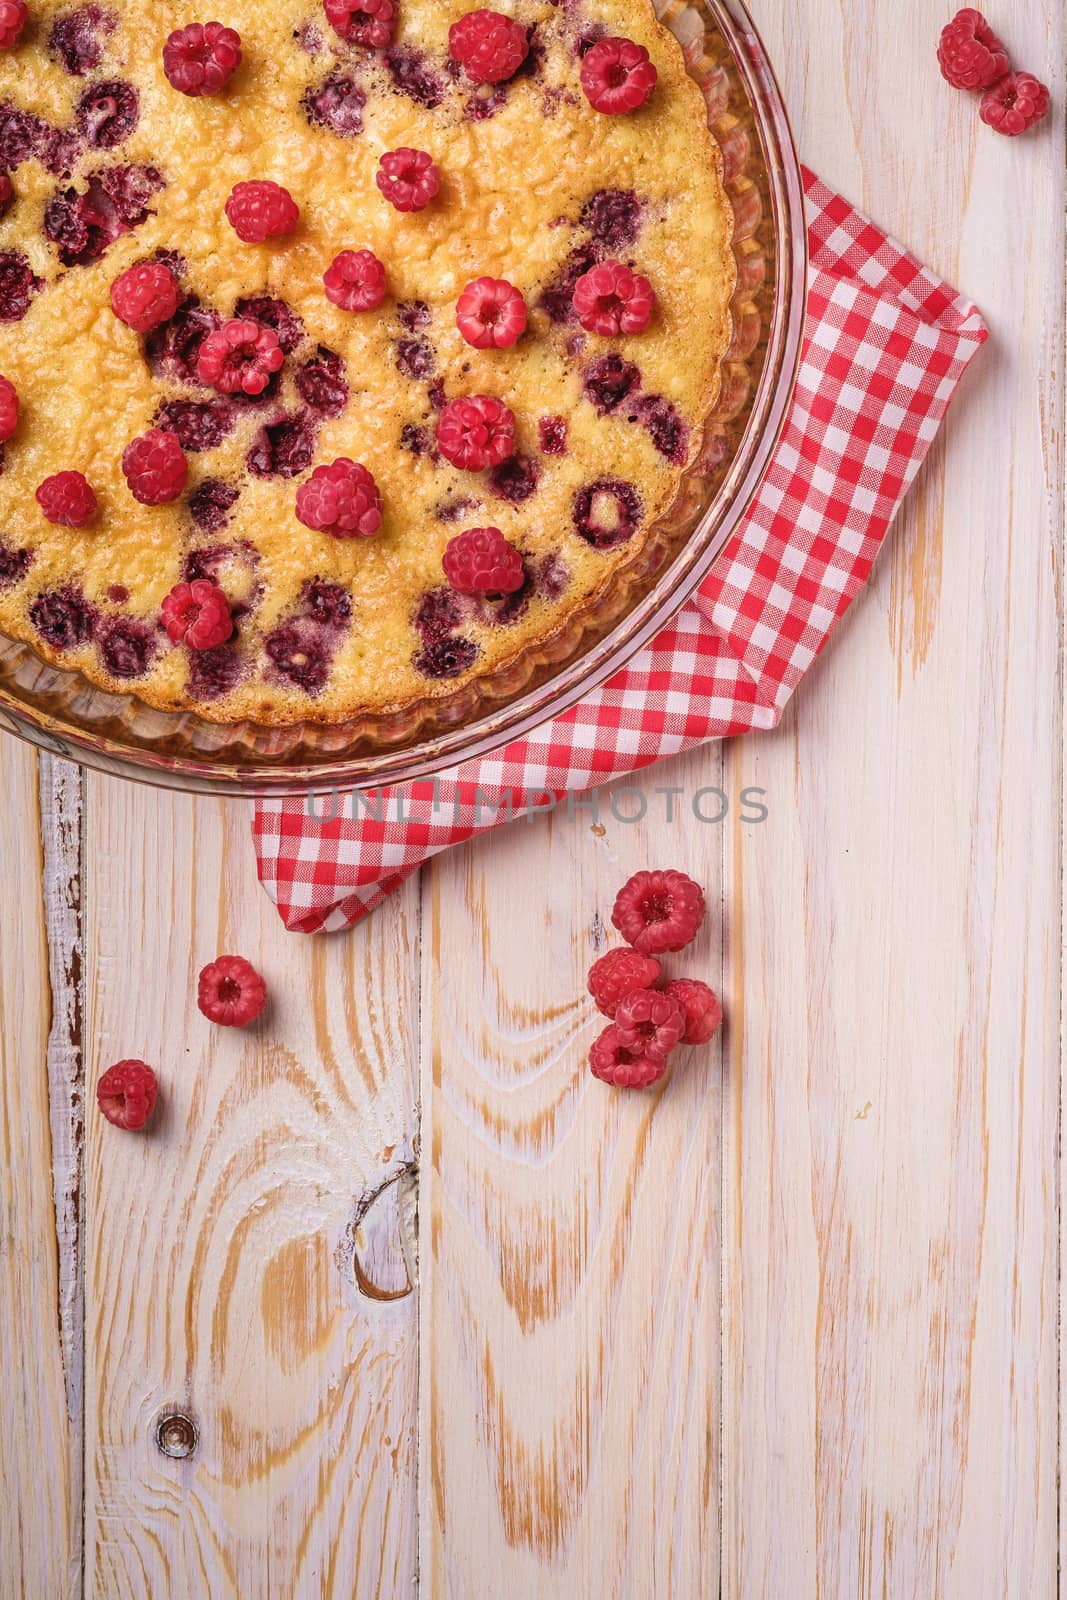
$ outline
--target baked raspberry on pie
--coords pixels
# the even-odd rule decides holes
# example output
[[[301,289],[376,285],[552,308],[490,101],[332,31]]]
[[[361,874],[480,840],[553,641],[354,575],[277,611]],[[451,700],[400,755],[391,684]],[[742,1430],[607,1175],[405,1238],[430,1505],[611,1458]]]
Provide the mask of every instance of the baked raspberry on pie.
[[[219,10],[138,0],[27,0],[27,23],[0,56],[0,307],[0,630],[103,687],[220,722],[330,723],[383,714],[505,674],[527,652],[543,651],[576,610],[609,593],[674,500],[718,394],[733,292],[732,217],[703,97],[650,0],[509,0],[501,13],[463,0],[223,0]]]

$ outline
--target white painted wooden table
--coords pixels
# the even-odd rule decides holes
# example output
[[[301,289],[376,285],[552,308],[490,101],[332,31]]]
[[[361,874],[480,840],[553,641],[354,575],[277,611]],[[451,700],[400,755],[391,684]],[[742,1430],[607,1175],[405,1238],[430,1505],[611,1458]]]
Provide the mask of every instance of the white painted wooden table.
[[[257,887],[244,808],[123,787],[2,744],[0,1070],[0,1597],[177,1597],[442,1596],[785,1600],[818,1596],[1043,1600],[1057,1592],[1060,1018],[1064,334],[1063,121],[1013,144],[980,127],[974,102],[942,88],[931,64],[942,13],[924,0],[756,0],[754,10],[780,72],[805,157],[982,304],[993,331],[869,587],[779,731],[671,762],[656,783],[726,788],[735,814],[718,829],[691,818],[523,823],[439,861],[352,935],[312,941],[286,935]],[[581,982],[618,883],[644,863],[684,866],[706,883],[714,911],[696,952],[729,1007],[722,1047],[656,1097],[611,1095],[586,1077],[581,1060],[593,1025]],[[269,975],[277,1002],[260,1033],[228,1038],[194,1012],[195,971],[221,949],[240,949]],[[120,1138],[82,1103],[104,1066],[133,1053],[159,1065],[167,1103],[151,1138]],[[1017,59],[1064,92],[1064,8],[997,0],[994,19]],[[196,1427],[190,1455],[163,1454],[155,1429],[173,1411]],[[739,825],[735,799],[747,784],[767,790],[768,821]]]

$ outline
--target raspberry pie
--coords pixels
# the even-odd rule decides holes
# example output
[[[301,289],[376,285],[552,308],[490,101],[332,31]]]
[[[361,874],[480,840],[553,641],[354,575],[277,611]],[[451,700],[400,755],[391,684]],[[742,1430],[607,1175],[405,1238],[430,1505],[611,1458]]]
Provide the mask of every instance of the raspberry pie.
[[[225,0],[218,12],[135,0],[79,4],[14,0],[0,43],[0,630],[101,686],[221,723],[338,723],[452,695],[479,678],[490,681],[560,633],[575,610],[608,593],[675,498],[719,391],[735,279],[732,214],[703,98],[649,0],[498,0],[499,11],[447,0]]]

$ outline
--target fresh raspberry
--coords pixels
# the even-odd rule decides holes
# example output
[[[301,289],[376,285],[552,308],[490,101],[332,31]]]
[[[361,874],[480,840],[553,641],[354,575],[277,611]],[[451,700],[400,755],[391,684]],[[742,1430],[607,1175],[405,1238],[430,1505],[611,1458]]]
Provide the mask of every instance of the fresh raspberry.
[[[14,189],[10,177],[6,172],[0,171],[0,219],[4,216],[10,207],[14,198]]]
[[[376,309],[384,300],[386,292],[386,275],[384,266],[370,250],[364,249],[359,251],[345,250],[337,255],[323,276],[326,298],[345,311],[358,312]]]
[[[81,528],[91,520],[96,511],[97,503],[94,491],[82,473],[71,469],[46,478],[36,490],[35,496],[46,518],[54,524],[74,528]]]
[[[467,286],[457,301],[456,323],[465,341],[476,349],[505,348],[514,345],[525,330],[527,321],[526,305],[522,293],[508,281],[482,277]]]
[[[609,951],[592,965],[588,974],[587,985],[597,1007],[605,1016],[614,1017],[620,1001],[628,994],[636,990],[652,988],[660,977],[660,963],[652,957],[644,956],[629,948],[618,948]]]
[[[657,82],[657,69],[650,61],[647,49],[625,38],[602,38],[593,45],[583,58],[580,74],[582,88],[591,105],[598,111],[609,115],[629,113],[641,107],[647,102]]]
[[[186,459],[176,435],[168,430],[153,428],[128,444],[122,456],[122,468],[132,495],[143,504],[153,506],[166,503],[177,498],[185,486],[188,471]]]
[[[12,48],[18,40],[27,18],[28,13],[25,0],[0,0],[0,49]]]
[[[186,645],[192,651],[208,650],[227,641],[233,634],[232,615],[227,597],[219,586],[208,578],[176,584],[162,602],[162,614],[166,631],[173,642]]]
[[[463,470],[476,472],[498,465],[514,452],[515,417],[511,410],[500,400],[490,396],[477,395],[452,401],[443,408],[436,427],[436,441],[441,452],[452,465]]]
[[[1035,77],[1028,72],[1008,73],[982,96],[979,113],[981,121],[1007,137],[1017,136],[1044,118],[1049,109],[1050,97],[1048,89]]]
[[[209,1020],[226,1027],[243,1027],[256,1019],[264,1009],[267,999],[267,990],[263,979],[247,960],[239,956],[221,956],[203,968],[199,976],[198,993],[198,1007]]]
[[[174,273],[164,262],[150,261],[133,266],[119,276],[111,285],[110,294],[113,312],[127,325],[138,333],[149,333],[174,315],[179,304],[180,292]]]
[[[608,337],[642,332],[650,321],[655,300],[649,280],[634,273],[621,262],[610,260],[598,264],[579,278],[575,286],[573,298],[574,310],[586,331]]]
[[[216,21],[203,24],[195,22],[168,35],[163,52],[163,65],[165,76],[173,88],[186,95],[195,97],[215,94],[226,86],[241,61],[241,39],[237,31]]]
[[[717,997],[708,985],[699,980],[687,979],[677,979],[666,984],[662,992],[674,998],[683,1009],[685,1025],[681,1040],[683,1045],[696,1045],[708,1042],[720,1027],[723,1019],[722,1007]]]
[[[612,914],[612,924],[634,948],[644,955],[679,951],[691,942],[706,915],[703,891],[692,879],[680,871],[641,871],[631,877],[617,895]]]
[[[615,1012],[615,1023],[622,1048],[651,1059],[664,1061],[681,1039],[685,1028],[685,1012],[678,999],[665,992],[646,988],[632,991],[623,997]]]
[[[262,242],[270,237],[290,234],[296,228],[299,217],[299,209],[289,190],[270,180],[253,180],[236,183],[225,205],[225,215],[243,242]]]
[[[203,382],[226,394],[242,393],[249,395],[260,395],[266,387],[272,374],[281,369],[285,355],[274,330],[251,319],[233,318],[208,335],[200,347],[197,359],[197,372]]]
[[[324,9],[327,19],[336,32],[346,41],[361,44],[373,49],[385,49],[392,41],[397,9],[396,0],[324,0]]]
[[[99,1079],[96,1088],[97,1101],[102,1114],[114,1126],[132,1131],[140,1131],[149,1120],[155,1107],[158,1094],[158,1082],[154,1071],[142,1060],[129,1059],[113,1064]]]
[[[512,593],[521,588],[526,578],[521,554],[505,539],[498,527],[471,528],[449,540],[441,562],[448,582],[458,594],[479,595]]]
[[[617,1028],[610,1024],[595,1040],[589,1051],[589,1063],[593,1076],[614,1087],[643,1089],[654,1083],[663,1076],[666,1066],[666,1059],[653,1058],[627,1049],[622,1045]]]
[[[404,147],[381,156],[376,178],[377,186],[385,198],[400,212],[413,212],[421,210],[431,202],[438,193],[440,185],[439,170],[428,153]]]
[[[8,378],[0,375],[0,444],[12,437],[17,427],[19,410],[18,392]]]
[[[499,83],[511,78],[526,58],[529,48],[527,34],[520,24],[498,12],[483,8],[468,13],[449,28],[449,48],[451,56],[464,67],[467,77],[476,84]]]
[[[346,458],[339,458],[331,463],[317,467],[309,480],[299,487],[296,498],[296,516],[308,528],[329,533],[338,538],[370,537],[378,532],[382,519],[382,500],[373,476],[365,467]]]
[[[937,55],[942,75],[954,87],[967,90],[982,89],[992,84],[1009,71],[1010,63],[1004,46],[977,9],[967,8],[959,11],[942,30]]]

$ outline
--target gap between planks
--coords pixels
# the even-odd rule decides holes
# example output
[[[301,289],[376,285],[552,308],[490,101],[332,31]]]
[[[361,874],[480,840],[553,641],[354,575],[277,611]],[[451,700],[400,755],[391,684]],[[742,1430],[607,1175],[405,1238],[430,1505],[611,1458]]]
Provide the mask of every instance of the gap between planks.
[[[76,1547],[83,1552],[84,1518],[84,1213],[83,1188],[84,1122],[84,973],[81,906],[84,830],[84,782],[81,768],[43,752],[38,757],[38,793],[42,855],[42,879],[51,1015],[46,1054],[58,1270],[59,1334],[65,1378],[68,1421],[72,1534]]]

